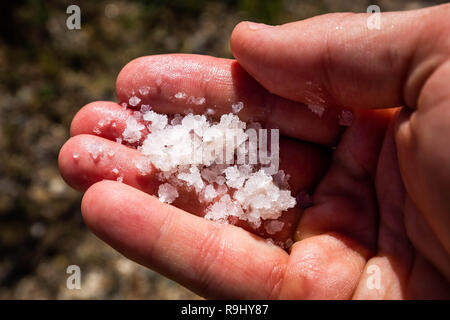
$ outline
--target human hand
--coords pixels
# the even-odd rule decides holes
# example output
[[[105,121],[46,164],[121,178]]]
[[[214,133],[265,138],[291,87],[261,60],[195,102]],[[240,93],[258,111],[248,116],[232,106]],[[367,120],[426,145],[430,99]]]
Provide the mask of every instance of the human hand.
[[[250,232],[232,225],[220,225],[188,213],[202,214],[202,210],[188,194],[181,196],[176,209],[147,194],[155,192],[156,184],[153,174],[141,177],[132,163],[140,154],[135,150],[113,142],[123,131],[127,114],[133,112],[111,102],[97,102],[87,105],[75,116],[71,128],[72,137],[62,148],[59,159],[61,173],[69,184],[85,192],[82,204],[83,216],[87,224],[97,235],[126,256],[167,276],[206,297],[303,299],[384,298],[445,298],[449,297],[450,261],[449,214],[450,152],[446,146],[446,133],[450,133],[450,91],[445,82],[450,76],[450,43],[448,39],[450,5],[410,12],[382,14],[381,30],[369,30],[366,26],[367,15],[337,14],[323,16],[277,27],[258,26],[241,23],[234,30],[231,40],[232,51],[238,61],[193,55],[166,55],[139,58],[128,64],[119,75],[116,88],[119,101],[127,101],[132,92],[146,85],[153,89],[144,99],[158,112],[175,113],[187,108],[185,104],[170,98],[178,91],[206,98],[206,105],[213,106],[219,114],[231,112],[231,104],[242,100],[245,106],[239,114],[242,120],[258,120],[267,127],[278,127],[283,137],[280,142],[280,167],[291,174],[290,186],[293,194],[306,190],[314,190],[312,206],[304,210],[297,206],[282,216],[286,227],[275,237],[283,242],[293,235],[296,241],[288,253],[276,246],[271,246]],[[115,152],[114,158],[95,162],[87,154],[86,146],[93,141]],[[354,123],[344,131],[337,121],[342,107],[353,109]],[[98,121],[108,116],[114,118],[116,126],[104,126],[98,136],[91,135]],[[110,168],[118,163],[123,167],[124,184],[102,179],[114,179]],[[309,110],[306,104],[328,106],[321,118]],[[368,285],[376,273],[379,277],[380,287]],[[386,108],[407,105],[400,111]],[[74,152],[81,156],[75,162],[72,156]]]

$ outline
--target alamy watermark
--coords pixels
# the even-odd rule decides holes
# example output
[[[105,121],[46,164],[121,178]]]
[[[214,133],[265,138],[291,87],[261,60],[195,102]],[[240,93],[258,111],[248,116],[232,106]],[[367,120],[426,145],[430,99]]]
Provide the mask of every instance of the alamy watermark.
[[[81,289],[81,270],[79,266],[77,265],[69,265],[66,270],[66,273],[71,275],[67,278],[66,283],[66,285],[67,289],[72,290],[77,290]]]
[[[71,15],[66,19],[66,25],[69,30],[80,30],[81,28],[81,10],[79,6],[75,5],[71,5],[67,7],[66,12],[66,13]]]
[[[366,12],[371,14],[367,19],[366,25],[369,30],[375,30],[373,29],[380,30],[381,28],[381,10],[379,6],[377,5],[371,5],[367,8]]]

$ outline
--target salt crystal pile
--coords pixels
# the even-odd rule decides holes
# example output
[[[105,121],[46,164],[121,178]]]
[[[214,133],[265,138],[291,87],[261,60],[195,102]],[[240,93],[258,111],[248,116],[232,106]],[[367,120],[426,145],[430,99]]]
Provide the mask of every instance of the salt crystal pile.
[[[126,125],[121,138],[116,141],[132,143],[144,156],[134,163],[140,174],[146,175],[155,167],[158,171],[157,177],[161,182],[157,194],[161,202],[172,203],[177,199],[182,188],[196,192],[199,200],[207,206],[205,218],[216,221],[227,223],[229,217],[234,217],[246,221],[255,228],[262,225],[263,219],[272,221],[264,226],[269,235],[280,231],[283,225],[276,221],[284,211],[295,206],[296,201],[289,191],[288,176],[281,170],[272,176],[260,165],[236,163],[236,155],[241,154],[247,160],[249,152],[255,152],[249,146],[249,136],[245,129],[251,128],[232,113],[222,115],[219,121],[213,121],[205,115],[195,115],[191,113],[184,116],[179,115],[171,116],[156,113],[148,106],[142,106],[140,110],[133,113],[126,121]],[[188,97],[189,102],[196,104],[204,104],[205,98]],[[232,106],[233,112],[238,113],[244,107],[241,102]],[[140,98],[132,97],[129,102],[133,107],[140,103]],[[178,99],[183,99],[188,96],[181,92],[174,95]],[[148,135],[143,139],[143,129],[148,129]],[[259,124],[253,124],[252,127],[260,128]],[[231,150],[231,159],[226,158]],[[208,116],[213,113],[205,112]]]

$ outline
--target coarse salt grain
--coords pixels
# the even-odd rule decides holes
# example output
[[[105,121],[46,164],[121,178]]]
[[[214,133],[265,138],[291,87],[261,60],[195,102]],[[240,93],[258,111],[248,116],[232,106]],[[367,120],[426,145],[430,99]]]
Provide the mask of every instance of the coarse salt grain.
[[[242,110],[244,106],[243,102],[239,102],[235,104],[232,104],[232,107],[233,113],[237,114],[238,113]]]
[[[145,87],[141,87],[139,90],[139,93],[142,95],[147,95],[150,91],[150,87],[146,86]]]
[[[171,203],[178,198],[179,195],[177,190],[175,187],[168,183],[164,183],[159,186],[158,191],[159,200],[162,202]]]
[[[130,96],[129,102],[128,100],[129,105],[133,106],[137,106],[141,101],[141,99],[136,96],[132,96],[131,98]]]
[[[308,104],[308,109],[318,116],[320,119],[323,115],[325,110],[325,107],[320,105]]]

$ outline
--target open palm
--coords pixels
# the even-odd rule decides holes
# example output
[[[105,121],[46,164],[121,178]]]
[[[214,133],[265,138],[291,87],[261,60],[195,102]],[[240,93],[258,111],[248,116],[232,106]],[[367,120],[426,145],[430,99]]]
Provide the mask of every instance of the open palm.
[[[124,129],[126,119],[133,111],[112,102],[94,102],[81,109],[72,122],[70,139],[62,148],[59,159],[61,174],[70,185],[86,192],[81,206],[85,221],[96,234],[126,256],[175,280],[205,297],[266,299],[418,298],[449,298],[450,260],[449,218],[450,154],[444,135],[450,133],[450,93],[443,80],[450,78],[450,44],[443,34],[425,24],[421,28],[444,40],[417,55],[417,47],[428,47],[419,30],[415,36],[406,37],[412,16],[422,21],[431,16],[448,20],[449,5],[407,14],[385,14],[383,22],[395,24],[395,31],[367,31],[364,15],[329,15],[278,27],[242,23],[236,27],[230,44],[237,61],[196,55],[166,55],[143,57],[130,62],[120,73],[116,88],[119,101],[127,101],[134,93],[160,113],[174,114],[189,108],[203,114],[205,106],[215,109],[217,115],[230,112],[232,103],[243,102],[245,107],[238,115],[244,121],[259,121],[266,128],[280,128],[280,167],[291,175],[289,182],[293,194],[313,192],[312,206],[305,209],[298,206],[283,214],[284,228],[274,236],[244,226],[222,225],[201,218],[204,208],[188,193],[182,194],[172,207],[149,195],[157,190],[158,183],[153,173],[142,176],[132,162],[142,156],[138,151],[115,142]],[[200,106],[172,98],[179,91],[195,97],[205,97],[206,105]],[[347,128],[338,125],[342,107],[353,109],[353,124]],[[269,236],[283,242],[295,240],[288,253],[262,239]],[[92,142],[108,150],[98,162],[88,155]],[[310,111],[307,105],[327,105],[322,117]],[[119,166],[124,183],[113,181],[117,178],[112,169]],[[411,108],[370,110],[371,108],[393,107],[406,104]],[[350,31],[328,37],[330,28]],[[107,124],[98,129],[98,121],[108,119]],[[149,88],[145,95],[139,94],[139,88]]]

